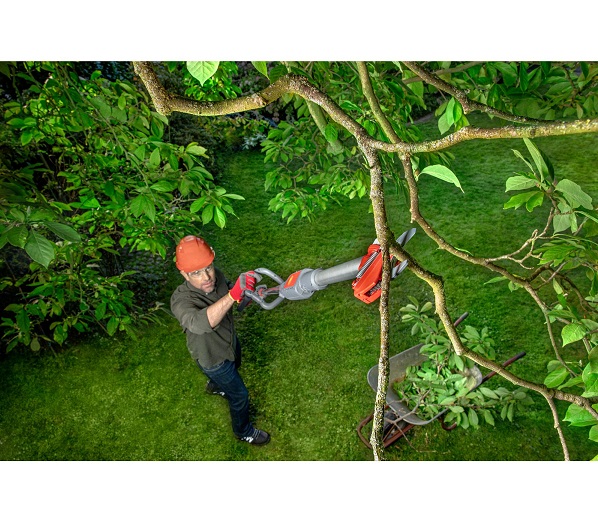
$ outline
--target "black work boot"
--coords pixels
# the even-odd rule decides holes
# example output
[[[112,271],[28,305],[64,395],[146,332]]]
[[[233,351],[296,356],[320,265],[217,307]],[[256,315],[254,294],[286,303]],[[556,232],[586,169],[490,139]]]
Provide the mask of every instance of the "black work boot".
[[[239,438],[239,440],[249,443],[253,445],[263,445],[267,444],[270,440],[270,435],[265,431],[254,428],[253,433],[246,437]]]
[[[218,395],[224,397],[225,397],[225,393],[213,382],[210,379],[207,384],[205,389],[208,394]]]

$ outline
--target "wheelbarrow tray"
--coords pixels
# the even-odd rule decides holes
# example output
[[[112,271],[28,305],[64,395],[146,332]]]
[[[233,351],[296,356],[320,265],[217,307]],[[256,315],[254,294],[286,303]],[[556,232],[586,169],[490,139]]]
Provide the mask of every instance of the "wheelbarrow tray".
[[[440,417],[448,411],[448,409],[441,412],[431,419],[424,420],[416,415],[416,409],[411,409],[404,403],[400,399],[392,387],[396,383],[403,381],[405,377],[406,371],[409,366],[418,366],[424,363],[429,357],[420,353],[420,350],[424,344],[418,344],[394,356],[389,359],[389,381],[386,396],[386,402],[389,407],[396,415],[398,420],[401,420],[409,424],[421,426],[428,424]],[[465,371],[468,378],[467,386],[470,391],[475,389],[482,383],[483,379],[481,372],[476,366]],[[371,388],[377,393],[378,387],[378,364],[370,369],[367,375],[368,382]]]

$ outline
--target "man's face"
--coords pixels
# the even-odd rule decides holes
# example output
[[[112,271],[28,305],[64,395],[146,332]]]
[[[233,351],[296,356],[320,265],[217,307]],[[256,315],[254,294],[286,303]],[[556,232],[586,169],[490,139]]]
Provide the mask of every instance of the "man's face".
[[[201,270],[190,273],[181,272],[184,278],[196,288],[208,294],[212,292],[215,288],[216,276],[214,266],[215,265],[211,264],[209,266]]]

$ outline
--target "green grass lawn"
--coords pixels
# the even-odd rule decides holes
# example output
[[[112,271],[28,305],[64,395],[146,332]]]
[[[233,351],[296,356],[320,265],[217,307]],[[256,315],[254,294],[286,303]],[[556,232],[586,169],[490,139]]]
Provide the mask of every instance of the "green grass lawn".
[[[14,351],[0,362],[0,460],[373,460],[372,454],[357,437],[356,427],[373,409],[374,393],[367,383],[367,371],[377,363],[379,350],[379,318],[377,304],[366,305],[353,297],[350,282],[335,284],[304,301],[286,301],[270,312],[251,305],[237,320],[244,351],[241,371],[252,396],[254,423],[272,434],[271,444],[258,449],[233,439],[226,401],[203,393],[205,380],[188,354],[180,327],[174,319],[166,319],[164,325],[144,328],[139,339],[101,337],[64,347],[57,355]],[[301,268],[325,268],[361,256],[375,235],[368,199],[348,201],[325,212],[313,223],[294,221],[288,226],[266,210],[271,193],[264,192],[262,154],[243,152],[230,158],[223,187],[247,197],[235,205],[239,219],[232,218],[223,231],[211,226],[198,230],[216,249],[216,262],[231,279],[240,272],[264,266],[284,277]],[[456,147],[453,168],[466,193],[447,183],[422,176],[421,209],[438,231],[457,246],[480,256],[502,254],[514,250],[533,229],[544,225],[525,211],[503,210],[505,179],[523,167],[510,149],[526,150],[522,141],[475,141]],[[496,342],[498,358],[506,359],[523,350],[529,354],[509,368],[528,379],[541,382],[552,350],[543,330],[541,315],[522,291],[510,293],[505,284],[482,285],[495,275],[442,253],[420,230],[406,247],[424,267],[444,277],[450,310],[455,317],[468,310],[468,323],[479,327],[488,326]],[[445,432],[437,422],[412,430],[408,439],[397,442],[386,453],[389,460],[561,460],[562,453],[547,404],[535,395],[535,404],[511,424],[497,419],[495,427]],[[556,171],[580,183],[596,199],[598,194],[596,171],[597,137],[589,135],[572,138],[538,139],[537,144],[552,157]],[[399,307],[406,305],[408,294],[423,302],[432,298],[430,289],[407,271],[394,281],[391,296],[391,356],[417,343],[408,326],[400,322]],[[598,453],[597,446],[587,440],[587,429],[564,427],[573,460],[588,460]],[[391,223],[397,234],[411,226],[405,205],[390,191],[388,206]],[[164,297],[182,280],[173,268]],[[495,376],[490,382],[493,387],[504,382]],[[558,405],[562,417],[567,406]]]

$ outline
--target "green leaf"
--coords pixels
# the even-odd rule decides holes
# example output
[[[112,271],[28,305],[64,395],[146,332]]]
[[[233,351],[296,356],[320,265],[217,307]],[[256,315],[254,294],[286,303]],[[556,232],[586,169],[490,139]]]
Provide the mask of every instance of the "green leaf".
[[[207,150],[203,147],[195,144],[192,144],[187,147],[185,151],[194,155],[201,156],[205,156]]]
[[[30,319],[29,315],[25,309],[21,309],[16,316],[16,320],[20,331],[28,335],[30,328]]]
[[[448,115],[444,114],[439,117],[438,124],[438,128],[441,134],[443,134],[450,130],[450,126],[447,119],[447,116]]]
[[[509,404],[508,406],[507,413],[507,417],[510,422],[513,422],[514,408],[514,404]]]
[[[135,217],[139,217],[144,211],[144,205],[147,198],[145,195],[141,194],[135,198],[131,203],[130,207],[131,211]]]
[[[517,209],[531,199],[536,197],[538,193],[543,194],[537,191],[531,191],[533,192],[528,192],[512,196],[504,205],[503,208],[506,209],[513,208]]]
[[[595,222],[598,223],[598,213],[597,213],[594,211],[587,212],[582,210],[578,210],[577,213],[585,216]]]
[[[352,102],[351,101],[345,100],[340,104],[341,108],[348,110],[353,110],[363,114],[363,110],[358,106]]]
[[[153,222],[155,221],[155,217],[156,211],[154,202],[148,196],[144,194],[139,194],[131,203],[130,209],[134,216],[138,217],[142,214],[144,214]]]
[[[544,197],[544,193],[539,191],[530,197],[526,203],[526,208],[529,212],[533,211],[534,208],[542,205]]]
[[[585,333],[584,327],[577,323],[573,323],[565,326],[562,330],[561,334],[563,341],[563,346],[580,340],[584,337]]]
[[[252,61],[253,66],[262,74],[266,77],[269,78],[267,69],[267,65],[265,61]]]
[[[590,428],[589,435],[589,440],[596,442],[598,442],[598,423]]]
[[[88,100],[97,108],[100,114],[106,118],[110,118],[111,112],[111,108],[105,101],[103,97],[99,96],[95,96]]]
[[[419,176],[423,174],[427,174],[447,182],[452,183],[464,192],[458,179],[452,170],[442,165],[433,165],[427,167],[422,170]]]
[[[517,190],[521,190],[533,187],[536,185],[536,180],[532,178],[525,176],[515,176],[507,179],[506,184],[506,192]]]
[[[54,245],[43,236],[35,231],[31,231],[24,248],[28,254],[32,259],[47,268],[49,264],[54,258],[55,254]]]
[[[190,207],[190,211],[191,213],[195,213],[204,206],[207,197],[205,196],[195,200],[191,205]]]
[[[246,199],[242,196],[237,194],[231,194],[227,193],[222,197],[224,197],[235,200],[244,200]]]
[[[598,374],[592,373],[587,373],[587,367],[584,371],[583,378],[585,385],[585,390],[582,394],[582,396],[589,398],[598,396]]]
[[[498,276],[500,277],[495,277],[491,279],[484,283],[484,285],[489,284],[491,284],[499,282],[508,280],[507,278],[503,276]]]
[[[598,346],[595,346],[590,352],[588,356],[589,362],[589,371],[592,373],[598,373]]]
[[[579,377],[573,377],[563,384],[561,384],[559,388],[563,389],[567,387],[572,387],[577,386],[584,383],[582,377],[577,376]]]
[[[214,221],[218,227],[223,228],[225,227],[226,221],[226,217],[224,213],[220,208],[216,207],[215,209],[214,207]]]
[[[534,169],[532,165],[529,161],[529,160],[524,157],[518,150],[513,149],[514,154],[524,162],[535,175],[534,170]]]
[[[573,245],[563,244],[550,245],[551,246],[546,247],[542,256],[542,264],[554,261],[555,265],[559,263],[571,255],[576,251],[576,246]]]
[[[479,387],[480,392],[486,397],[492,399],[498,400],[500,398],[499,397],[495,392],[490,389],[486,387],[480,386],[482,387]]]
[[[84,209],[93,209],[98,208],[101,206],[98,200],[94,197],[85,197],[83,201],[81,201],[80,207]]]
[[[104,318],[106,311],[106,303],[107,302],[103,301],[96,307],[95,312],[95,318],[99,321]]]
[[[73,242],[81,242],[81,236],[71,227],[65,224],[58,223],[54,222],[45,222],[44,225],[53,232],[60,237],[65,240]]]
[[[585,208],[592,210],[592,198],[582,190],[580,186],[571,180],[563,179],[556,185],[556,191],[561,192],[574,209],[580,205]]]
[[[19,225],[8,228],[4,233],[10,244],[16,247],[23,248],[26,242],[29,233],[26,226],[22,225]]]
[[[517,82],[518,74],[516,68],[513,68],[513,64],[502,62],[495,62],[494,66],[499,69],[503,77],[504,83],[507,87],[512,87]]]
[[[138,147],[138,148],[134,150],[133,155],[134,155],[141,161],[143,161],[145,157],[146,148],[147,147],[143,144]]]
[[[444,398],[441,402],[440,400],[440,405],[447,406],[445,405],[450,405],[456,402],[456,397],[452,396],[451,396]]]
[[[585,409],[574,404],[571,404],[568,408],[564,420],[568,422],[573,426],[579,427],[596,425],[596,419]],[[598,403],[591,406],[596,410],[598,410]]]
[[[152,167],[158,167],[160,164],[161,157],[160,156],[160,152],[159,148],[155,148],[152,152],[149,159],[149,162]]]
[[[203,86],[205,82],[215,74],[218,69],[220,61],[207,61],[193,62],[188,61],[186,64],[187,68],[191,75],[199,81],[202,86]]]
[[[564,290],[555,278],[553,280],[552,284],[554,289],[557,294],[563,294],[564,292]]]
[[[170,192],[177,188],[177,182],[173,181],[165,180],[161,180],[151,185],[150,189],[160,192]]]
[[[115,332],[117,328],[118,324],[117,320],[114,316],[109,319],[109,320],[107,324],[107,329],[109,336],[112,336]]]
[[[433,304],[429,301],[427,301],[422,307],[420,311],[423,313],[428,311],[433,308]]]
[[[527,138],[522,138],[527,147],[541,176],[542,182],[550,176],[548,168],[544,159],[542,155],[539,150],[532,141]]]
[[[33,132],[31,129],[27,129],[22,132],[20,139],[22,145],[24,146],[28,144],[29,144],[33,137]]]
[[[553,218],[553,224],[554,232],[557,233],[570,228],[572,223],[572,214],[556,214]]]
[[[455,108],[455,99],[451,98],[448,103],[446,107],[445,113],[446,119],[447,124],[449,127],[455,124],[454,110]]]
[[[338,132],[335,126],[334,125],[330,123],[326,125],[325,132],[324,132],[326,140],[329,142],[335,142],[338,138]]]
[[[555,388],[559,386],[568,378],[569,374],[565,368],[561,366],[548,374],[543,383],[549,388]]]
[[[478,416],[474,410],[470,408],[468,411],[468,416],[470,424],[474,427],[476,427],[479,425],[479,421]]]
[[[212,220],[214,211],[214,207],[212,204],[208,204],[204,209],[202,213],[202,221],[204,225],[208,223]]]

